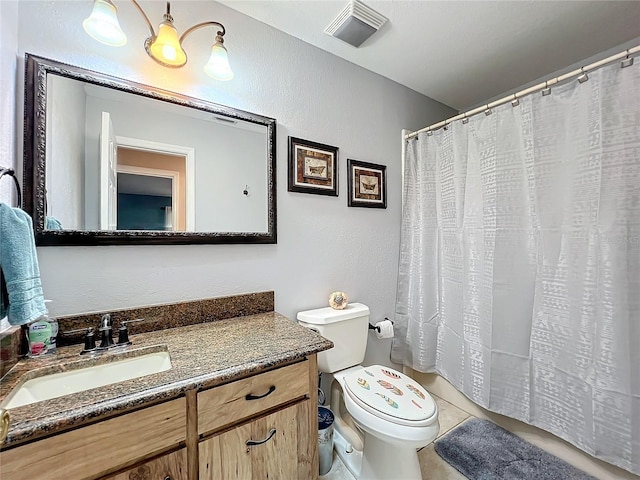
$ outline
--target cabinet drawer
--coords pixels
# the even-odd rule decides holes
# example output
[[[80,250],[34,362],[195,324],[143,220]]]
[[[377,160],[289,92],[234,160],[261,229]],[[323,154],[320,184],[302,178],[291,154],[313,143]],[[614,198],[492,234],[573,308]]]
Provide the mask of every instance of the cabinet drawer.
[[[198,434],[205,434],[233,424],[291,400],[309,395],[309,360],[274,370],[198,393]]]
[[[139,461],[142,457],[158,453],[185,440],[186,430],[186,403],[184,397],[107,420],[2,452],[1,457],[3,478],[47,478],[47,480],[62,480],[95,478],[119,467]],[[43,451],[47,458],[44,467],[42,462]]]

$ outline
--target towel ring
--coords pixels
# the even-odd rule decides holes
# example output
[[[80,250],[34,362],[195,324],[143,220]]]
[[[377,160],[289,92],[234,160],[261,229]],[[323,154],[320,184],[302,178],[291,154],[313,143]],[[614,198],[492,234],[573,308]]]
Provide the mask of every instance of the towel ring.
[[[18,180],[15,175],[15,171],[11,168],[8,168],[0,167],[0,179],[4,176],[6,175],[11,176],[15,184],[17,196],[17,207],[21,207],[21,195],[20,186]]]

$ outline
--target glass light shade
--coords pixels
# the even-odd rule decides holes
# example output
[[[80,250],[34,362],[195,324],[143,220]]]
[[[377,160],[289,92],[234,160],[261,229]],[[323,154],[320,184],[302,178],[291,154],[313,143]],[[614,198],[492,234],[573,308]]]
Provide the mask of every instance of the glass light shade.
[[[93,9],[91,15],[83,21],[83,26],[86,32],[94,39],[104,44],[111,46],[122,46],[126,44],[127,39],[119,24],[117,17],[117,9],[109,0],[95,0]]]
[[[226,81],[233,79],[234,75],[230,67],[228,60],[228,56],[226,48],[219,42],[217,42],[212,46],[211,55],[208,62],[204,68],[205,72],[211,77],[217,80]]]
[[[158,31],[158,35],[149,48],[149,54],[156,60],[163,64],[174,67],[179,67],[184,65],[188,59],[180,44],[177,31],[170,21],[166,20],[160,24]]]

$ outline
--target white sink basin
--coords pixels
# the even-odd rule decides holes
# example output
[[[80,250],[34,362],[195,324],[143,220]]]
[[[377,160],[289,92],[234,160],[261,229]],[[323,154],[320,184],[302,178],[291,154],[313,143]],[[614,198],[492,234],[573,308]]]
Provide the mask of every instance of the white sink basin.
[[[45,400],[63,396],[144,376],[169,370],[172,366],[168,352],[161,351],[115,361],[108,363],[55,374],[46,375],[29,380],[14,389],[7,397],[3,403],[2,408],[9,409],[18,407]]]

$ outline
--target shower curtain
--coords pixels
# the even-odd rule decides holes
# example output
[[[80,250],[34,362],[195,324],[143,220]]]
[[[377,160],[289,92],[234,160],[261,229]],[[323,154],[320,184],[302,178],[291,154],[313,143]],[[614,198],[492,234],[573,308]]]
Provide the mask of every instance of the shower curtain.
[[[553,433],[594,456],[638,474],[640,470],[640,60],[623,69],[618,62],[588,74],[588,80],[555,86],[547,96],[537,92],[521,99],[517,106],[506,103],[489,114],[472,116],[467,123],[457,121],[442,129],[406,141],[404,196],[393,360],[419,371],[439,373],[474,402],[494,412],[513,417]]]

